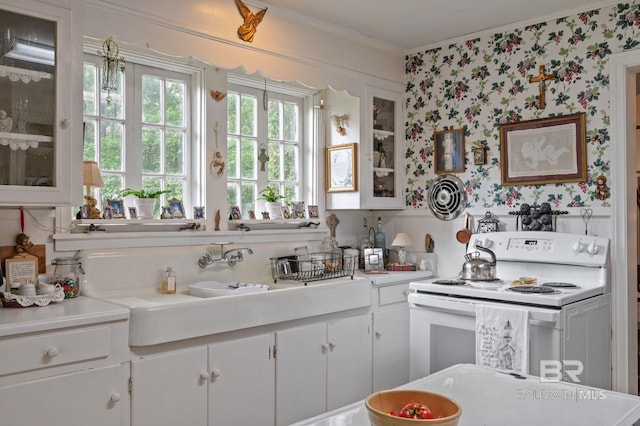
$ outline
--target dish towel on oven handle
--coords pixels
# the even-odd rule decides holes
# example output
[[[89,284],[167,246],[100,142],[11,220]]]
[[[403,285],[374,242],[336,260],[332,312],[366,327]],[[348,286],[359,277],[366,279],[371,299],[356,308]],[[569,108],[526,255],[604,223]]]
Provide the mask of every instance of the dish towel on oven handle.
[[[476,364],[490,367],[505,371],[527,375],[529,370],[528,359],[529,350],[528,346],[529,342],[528,311],[523,309],[506,308],[487,305],[476,305]]]

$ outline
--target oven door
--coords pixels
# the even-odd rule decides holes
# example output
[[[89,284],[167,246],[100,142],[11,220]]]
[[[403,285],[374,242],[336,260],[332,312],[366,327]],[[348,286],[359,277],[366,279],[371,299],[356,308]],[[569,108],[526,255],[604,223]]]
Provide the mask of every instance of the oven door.
[[[411,293],[408,299],[410,303],[410,371],[411,381],[460,363],[475,364],[475,313],[477,304],[515,307],[512,305],[489,301],[419,293]],[[562,342],[562,316],[558,309],[526,306],[529,313],[529,374],[540,375],[540,360],[561,360]]]

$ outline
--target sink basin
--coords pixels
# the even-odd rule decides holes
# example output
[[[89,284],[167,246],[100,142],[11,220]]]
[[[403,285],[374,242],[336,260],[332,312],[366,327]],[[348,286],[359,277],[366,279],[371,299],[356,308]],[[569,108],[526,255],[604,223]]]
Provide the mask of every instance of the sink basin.
[[[191,295],[194,296],[206,298],[210,297],[227,296],[244,294],[267,291],[270,288],[266,285],[258,284],[251,284],[232,282],[234,283],[213,281],[202,281],[188,286]]]
[[[244,329],[259,326],[371,306],[371,280],[345,277],[315,283],[313,286],[293,285],[274,290],[235,294],[223,297],[196,297],[186,294],[164,295],[121,295],[106,300],[128,307],[130,311],[129,330],[129,346],[147,346]]]

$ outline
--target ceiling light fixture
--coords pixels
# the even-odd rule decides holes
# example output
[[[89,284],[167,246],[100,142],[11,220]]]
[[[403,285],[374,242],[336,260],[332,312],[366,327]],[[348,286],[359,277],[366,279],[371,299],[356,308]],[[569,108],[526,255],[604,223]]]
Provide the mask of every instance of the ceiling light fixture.
[[[103,57],[102,74],[102,90],[107,92],[106,102],[109,104],[112,100],[111,91],[116,91],[118,88],[118,72],[123,72],[125,68],[125,61],[123,57],[119,57],[119,48],[111,36],[109,36],[103,44],[102,51],[97,52]]]

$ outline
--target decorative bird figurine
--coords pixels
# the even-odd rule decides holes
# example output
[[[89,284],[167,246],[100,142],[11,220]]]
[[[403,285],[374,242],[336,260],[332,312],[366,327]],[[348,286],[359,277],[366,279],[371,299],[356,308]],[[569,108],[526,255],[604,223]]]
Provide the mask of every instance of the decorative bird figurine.
[[[261,22],[263,18],[266,13],[268,8],[264,8],[255,14],[240,0],[236,0],[239,10],[244,19],[244,23],[238,27],[238,34],[242,40],[249,42],[253,42],[254,36],[257,30],[257,27]]]

